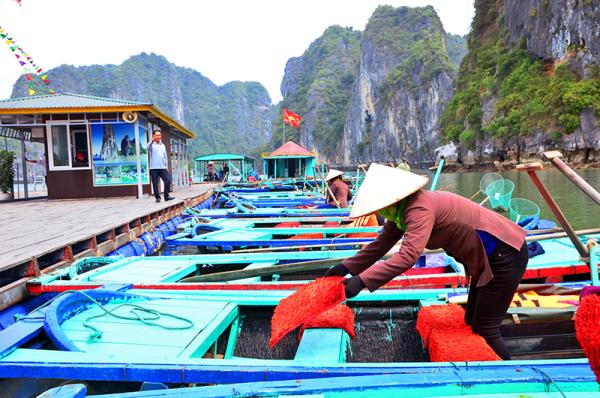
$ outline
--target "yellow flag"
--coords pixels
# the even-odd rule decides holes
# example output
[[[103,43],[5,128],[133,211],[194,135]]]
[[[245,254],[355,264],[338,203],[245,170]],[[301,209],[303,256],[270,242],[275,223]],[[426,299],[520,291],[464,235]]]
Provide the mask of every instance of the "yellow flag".
[[[35,94],[36,92],[35,90],[31,89],[29,89],[29,94],[30,96]]]
[[[11,45],[13,43],[11,41],[7,39],[6,41],[5,39],[5,41],[7,45]]]

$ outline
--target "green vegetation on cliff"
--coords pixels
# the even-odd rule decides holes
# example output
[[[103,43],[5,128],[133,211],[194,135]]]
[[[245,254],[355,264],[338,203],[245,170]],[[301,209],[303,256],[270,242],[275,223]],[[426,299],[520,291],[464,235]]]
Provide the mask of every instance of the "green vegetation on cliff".
[[[540,131],[548,134],[555,140],[572,133],[579,127],[581,110],[592,107],[598,115],[600,109],[600,80],[595,75],[588,79],[583,79],[569,69],[568,60],[558,66],[550,62],[546,64],[530,55],[526,49],[523,40],[515,47],[508,46],[502,20],[499,16],[497,2],[493,0],[476,0],[476,12],[468,42],[469,52],[462,62],[454,96],[442,117],[442,129],[446,139],[472,144],[476,139],[488,136],[499,138],[524,137]]]
[[[365,32],[365,40],[370,42],[391,60],[398,60],[387,77],[382,90],[388,95],[393,93],[398,87],[410,87],[413,91],[417,89],[440,73],[450,73],[455,71],[456,67],[450,60],[444,37],[444,32],[442,24],[436,12],[431,6],[415,8],[403,7],[395,8],[391,6],[379,6],[369,20],[368,28]],[[453,37],[453,46],[459,46],[459,40]],[[461,52],[456,47],[454,51]],[[457,53],[454,57],[460,57]]]

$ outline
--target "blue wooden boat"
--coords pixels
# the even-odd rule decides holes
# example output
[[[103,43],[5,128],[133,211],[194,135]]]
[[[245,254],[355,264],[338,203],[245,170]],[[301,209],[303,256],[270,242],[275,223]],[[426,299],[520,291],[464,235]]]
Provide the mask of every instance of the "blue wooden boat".
[[[206,207],[198,209],[195,207],[184,210],[183,214],[189,216],[197,216],[207,218],[241,218],[264,217],[314,217],[337,216],[348,217],[350,212],[350,209],[326,208],[309,209],[291,208],[259,208],[245,207],[241,205],[239,207],[225,208],[219,208],[215,209]]]
[[[330,377],[318,379],[285,380],[281,381],[238,383],[213,386],[166,389],[164,384],[145,385],[141,388],[157,388],[155,389],[136,392],[102,395],[87,395],[86,385],[78,384],[60,387],[48,392],[43,398],[77,398],[81,397],[114,398],[119,397],[128,398],[157,397],[184,398],[201,397],[206,398],[302,396],[332,398],[346,397],[392,397],[396,396],[409,397],[440,397],[451,398],[468,396],[472,398],[560,398],[566,396],[572,398],[589,398],[600,397],[599,387],[592,382],[591,370],[584,365],[570,365],[566,369],[558,365],[527,365],[515,366],[481,365],[474,367],[458,364],[452,368],[429,369],[398,374],[346,377]]]
[[[216,254],[180,256],[126,257],[96,257],[80,259],[70,267],[54,271],[32,279],[27,284],[28,291],[35,296],[44,293],[96,288],[108,284],[131,284],[133,288],[173,289],[198,290],[204,289],[219,290],[271,290],[294,289],[318,276],[323,276],[323,270],[283,275],[277,274],[275,269],[275,276],[254,277],[219,283],[187,283],[182,286],[181,280],[188,277],[238,269],[250,270],[261,267],[275,267],[279,265],[308,260],[341,259],[355,254],[357,250],[334,250],[330,251],[310,251]],[[444,253],[425,255],[418,268],[414,268],[390,282],[389,287],[426,288],[453,287],[462,286],[466,281],[463,268]]]
[[[299,341],[296,333],[289,334],[273,351],[268,349],[268,328],[273,307],[291,291],[186,291],[135,289],[123,285],[117,290],[93,290],[65,293],[0,333],[0,379],[0,388],[8,387],[15,378],[60,379],[97,381],[224,384],[343,377],[354,377],[307,384],[307,390],[321,388],[325,394],[354,385],[347,382],[361,376],[397,375],[405,379],[391,383],[399,388],[415,388],[413,397],[425,392],[443,396],[463,393],[467,385],[480,385],[482,389],[470,392],[489,392],[492,383],[521,388],[527,379],[536,385],[531,392],[538,391],[544,379],[548,387],[552,380],[563,388],[586,392],[598,387],[573,335],[572,309],[563,313],[564,318],[538,319],[531,323],[525,316],[518,325],[511,321],[521,308],[511,309],[503,331],[514,360],[501,362],[443,363],[427,363],[427,355],[414,328],[415,313],[420,307],[443,303],[446,295],[462,289],[381,290],[371,293],[364,292],[348,302],[355,311],[357,338],[351,342],[342,329],[307,329]],[[102,316],[106,310],[116,312],[121,318]],[[284,394],[289,392],[283,383],[272,385],[281,387]],[[574,289],[582,285],[567,284],[562,287]],[[248,396],[260,386],[254,386],[248,391]],[[123,318],[143,318],[141,322]],[[445,375],[459,377],[445,380]],[[458,383],[459,388],[447,388]]]

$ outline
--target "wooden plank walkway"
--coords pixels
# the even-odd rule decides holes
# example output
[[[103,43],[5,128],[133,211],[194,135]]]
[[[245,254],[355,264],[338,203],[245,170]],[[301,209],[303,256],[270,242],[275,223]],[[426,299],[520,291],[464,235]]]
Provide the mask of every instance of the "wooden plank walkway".
[[[173,194],[177,199],[167,202],[155,203],[154,197],[147,196],[139,200],[133,197],[67,200],[44,200],[18,201],[0,205],[0,277],[28,277],[39,275],[40,271],[54,262],[55,252],[64,249],[60,259],[66,266],[76,258],[105,253],[114,250],[116,244],[127,242],[154,226],[176,216],[187,206],[196,204],[214,185],[203,184],[177,189]],[[5,300],[0,297],[0,308],[4,307]],[[0,296],[4,289],[0,286]]]

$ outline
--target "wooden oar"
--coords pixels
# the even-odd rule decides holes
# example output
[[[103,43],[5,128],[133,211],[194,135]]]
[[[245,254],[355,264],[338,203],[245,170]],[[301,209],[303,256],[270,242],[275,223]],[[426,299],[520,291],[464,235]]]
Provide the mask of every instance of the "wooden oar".
[[[527,172],[556,218],[559,222],[574,245],[581,257],[587,262],[589,261],[589,253],[587,249],[579,239],[574,230],[546,188],[538,177],[536,173],[537,170],[542,170],[543,166],[539,161],[534,163],[524,164],[517,165],[517,170],[523,172]]]
[[[600,193],[595,189],[565,163],[561,160],[562,154],[558,151],[549,151],[543,153],[544,157],[551,161],[552,164],[572,182],[597,204],[600,205]]]
[[[275,274],[287,274],[306,271],[327,269],[335,265],[340,263],[342,259],[328,259],[302,262],[264,267],[242,270],[222,272],[210,274],[191,277],[183,279],[179,282],[222,282],[253,277],[268,276]]]

